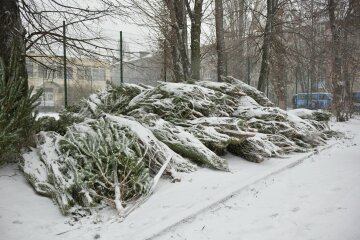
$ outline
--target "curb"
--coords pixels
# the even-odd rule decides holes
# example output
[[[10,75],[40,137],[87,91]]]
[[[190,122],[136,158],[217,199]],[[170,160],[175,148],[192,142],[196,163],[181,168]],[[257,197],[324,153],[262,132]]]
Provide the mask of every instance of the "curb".
[[[226,201],[239,194],[243,191],[250,188],[251,186],[256,184],[263,180],[275,175],[279,174],[287,169],[295,167],[299,165],[309,158],[317,154],[333,147],[337,143],[335,142],[330,144],[319,149],[319,148],[315,149],[318,151],[313,151],[286,165],[272,172],[268,173],[261,177],[251,181],[247,184],[236,190],[224,196],[212,203],[205,206],[199,210],[185,217],[173,224],[164,228],[156,233],[152,234],[150,237],[146,237],[145,240],[153,240],[159,237],[182,224],[190,221],[199,215],[216,206]]]

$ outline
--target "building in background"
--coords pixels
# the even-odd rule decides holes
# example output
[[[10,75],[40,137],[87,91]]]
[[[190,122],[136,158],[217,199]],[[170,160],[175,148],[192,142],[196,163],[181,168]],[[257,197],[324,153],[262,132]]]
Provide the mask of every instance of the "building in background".
[[[29,86],[33,86],[35,90],[39,89],[43,89],[43,94],[40,99],[39,111],[59,111],[64,105],[64,70],[62,60],[61,58],[53,57],[37,57],[34,53],[32,58],[28,58],[26,64],[28,75]],[[88,96],[97,89],[104,88],[111,79],[111,67],[110,62],[91,59],[72,58],[68,60],[67,67],[67,79],[68,105],[76,104],[83,98]]]
[[[158,81],[163,81],[163,65],[162,60],[160,55],[155,54],[151,54],[148,52],[139,52],[125,58],[123,64],[123,82],[127,83],[142,84],[153,86],[156,86]],[[111,80],[112,84],[117,85],[121,84],[120,68],[120,64],[121,63],[117,62],[112,65],[111,76]]]
[[[143,84],[151,86],[155,86],[161,81],[165,81],[164,71],[166,71],[166,81],[172,82],[172,77],[171,73],[170,66],[166,66],[166,64],[164,61],[163,53],[159,52],[152,53],[146,52],[138,52],[124,58],[123,67],[123,82],[126,83]],[[216,71],[216,58],[215,51],[210,51],[205,53],[201,63],[200,76],[200,80],[205,81],[216,81],[217,76]],[[117,85],[121,84],[120,69],[120,65],[118,61],[112,65],[111,76],[111,80],[112,84]],[[208,48],[204,48],[204,51],[208,51]]]

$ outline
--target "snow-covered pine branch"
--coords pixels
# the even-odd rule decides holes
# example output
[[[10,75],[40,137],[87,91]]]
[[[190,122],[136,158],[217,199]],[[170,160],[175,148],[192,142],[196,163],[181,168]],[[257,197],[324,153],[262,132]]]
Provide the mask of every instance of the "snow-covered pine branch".
[[[254,162],[262,162],[266,158],[276,156],[295,151],[302,152],[324,143],[331,133],[326,123],[331,115],[322,111],[286,112],[274,106],[262,93],[240,81],[232,78],[225,78],[226,82],[161,83],[156,87],[147,87],[130,84],[124,84],[119,87],[110,87],[90,96],[83,104],[79,112],[63,114],[64,117],[76,116],[77,122],[70,125],[64,135],[53,132],[40,132],[37,137],[37,147],[24,154],[24,172],[36,191],[54,199],[65,215],[78,207],[89,209],[104,201],[115,208],[125,217],[152,193],[160,175],[179,180],[178,172],[196,171],[197,165],[223,171],[229,171],[226,160],[219,156],[229,152]]]

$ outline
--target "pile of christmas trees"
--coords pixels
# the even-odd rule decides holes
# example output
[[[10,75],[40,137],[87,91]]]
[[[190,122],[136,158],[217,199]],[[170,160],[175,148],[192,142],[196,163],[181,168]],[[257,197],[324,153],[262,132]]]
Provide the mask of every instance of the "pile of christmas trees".
[[[327,125],[330,115],[320,111],[312,111],[305,115],[298,112],[292,114],[275,107],[262,93],[238,80],[228,77],[225,82],[161,83],[156,87],[152,87],[129,84],[124,84],[119,87],[110,87],[90,96],[77,112],[66,112],[64,117],[75,119],[72,123],[67,122],[68,126],[66,132],[42,131],[37,136],[37,147],[23,155],[24,161],[23,166],[25,174],[38,193],[48,196],[54,199],[64,214],[79,208],[88,209],[99,204],[107,204],[115,207],[121,214],[126,215],[135,206],[145,200],[152,192],[160,176],[167,177],[172,180],[178,180],[178,172],[194,171],[198,166],[211,168],[222,171],[229,171],[227,162],[220,156],[229,152],[254,162],[260,162],[269,157],[277,156],[290,152],[303,152],[324,143],[330,134]]]

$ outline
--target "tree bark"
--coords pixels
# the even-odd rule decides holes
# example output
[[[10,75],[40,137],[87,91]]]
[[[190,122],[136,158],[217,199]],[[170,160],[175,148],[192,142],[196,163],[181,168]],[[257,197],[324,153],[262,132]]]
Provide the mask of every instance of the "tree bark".
[[[178,0],[174,3],[177,22],[178,29],[177,33],[179,42],[179,48],[182,66],[183,76],[183,80],[185,81],[189,80],[190,76],[190,66],[187,51],[187,21],[186,17],[185,0]]]
[[[349,61],[350,61],[348,49],[348,34],[347,30],[344,31],[343,42],[344,43],[343,50],[344,61],[343,64],[343,80],[345,84],[345,97],[344,101],[345,109],[345,120],[349,120],[351,116],[352,104],[352,98],[351,85],[349,67]]]
[[[246,28],[246,0],[232,0],[224,2],[224,14],[226,17],[226,19],[229,24],[225,26],[225,31],[228,33],[226,37],[227,41],[227,73],[232,76],[238,79],[245,80],[249,80],[246,78],[247,76],[248,59],[246,55],[247,53],[247,49],[245,36]]]
[[[274,91],[276,94],[278,101],[278,106],[282,109],[286,110],[287,104],[286,100],[287,94],[287,78],[286,54],[285,39],[283,33],[284,9],[278,7],[277,11],[276,16],[273,16],[273,25],[274,25],[273,29],[274,33],[273,34],[272,39],[274,46],[272,54],[272,59],[270,59],[271,64],[272,68],[271,73],[271,82],[274,87]]]
[[[235,75],[240,79],[244,81],[245,80],[246,66],[247,62],[244,55],[245,51],[245,34],[246,28],[245,30],[246,22],[246,21],[245,0],[238,0],[239,3],[238,8],[238,17],[237,15],[238,21],[237,23],[238,27],[238,31],[237,35],[238,39],[238,51],[236,51],[237,55],[235,59],[235,64],[237,64],[237,67],[233,70],[235,70]]]
[[[226,62],[225,43],[224,38],[223,17],[223,4],[222,0],[215,0],[215,12],[216,32],[216,39],[217,59],[217,73],[218,81],[220,82],[222,81],[221,77],[226,77],[227,73],[226,68]]]
[[[190,17],[191,23],[191,78],[194,80],[200,80],[200,74],[201,52],[200,41],[201,31],[201,26],[202,12],[203,0],[195,0],[194,5],[194,7],[193,12],[190,8],[189,0],[185,0],[186,2],[187,10]]]
[[[175,82],[180,82],[189,80],[190,76],[189,60],[187,54],[187,41],[186,14],[185,9],[184,0],[177,1],[171,0],[164,0],[166,6],[169,11],[170,18],[172,30],[172,55],[174,71]]]
[[[274,87],[274,91],[277,97],[278,101],[278,106],[282,109],[286,110],[286,93],[287,89],[286,76],[286,66],[285,61],[286,61],[285,57],[283,53],[276,53],[274,57],[274,62],[272,63],[273,67],[272,76],[271,80]]]
[[[335,112],[336,120],[339,121],[344,121],[342,114],[343,108],[343,99],[342,94],[344,89],[344,85],[342,81],[341,73],[342,61],[340,54],[340,30],[338,25],[336,21],[335,12],[337,4],[334,0],[328,0],[328,11],[330,23],[330,27],[332,36],[332,61],[331,78],[333,90],[333,108]]]
[[[31,138],[35,120],[33,116],[33,112],[36,106],[36,102],[41,92],[32,95],[28,86],[27,75],[25,60],[25,31],[21,22],[19,6],[17,0],[0,0],[0,162],[3,160],[7,161],[18,156],[21,148],[26,145],[30,145],[32,140]]]
[[[266,88],[266,83],[268,79],[270,71],[270,61],[271,55],[270,50],[271,52],[272,36],[273,22],[275,7],[275,1],[277,0],[267,0],[267,13],[266,24],[264,32],[264,37],[262,49],[262,57],[261,66],[257,89],[260,91],[265,92]]]
[[[23,85],[21,90],[25,98],[28,91],[28,87],[26,67],[25,56],[25,30],[21,22],[19,7],[17,0],[0,0],[0,61],[2,61],[4,65],[5,87],[11,79],[18,81],[23,81]],[[18,78],[12,78],[17,73]],[[17,64],[11,64],[15,62]]]
[[[309,91],[311,92],[315,92],[317,91],[317,87],[316,70],[316,60],[317,56],[315,47],[316,43],[316,28],[317,28],[315,20],[314,5],[314,0],[311,0],[311,7],[310,5],[311,10],[310,15],[311,13],[311,26],[310,51],[311,49],[310,58],[310,80],[311,82]]]
[[[356,44],[353,43],[357,40],[356,34],[360,28],[360,2],[355,0],[349,0],[349,6],[346,13],[345,19],[342,23],[344,32],[342,40],[343,44],[342,48],[343,62],[343,80],[345,84],[345,111],[346,109],[345,116],[346,120],[352,117],[353,106],[352,91],[352,86],[353,84],[351,74],[351,65],[356,66],[356,62],[355,64],[352,63],[352,59],[356,54]]]

